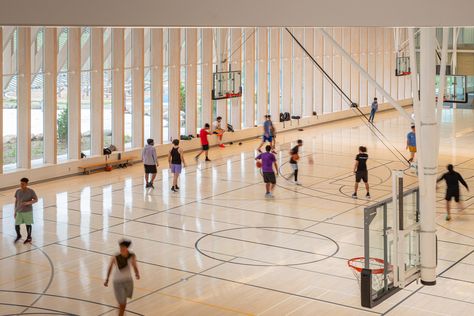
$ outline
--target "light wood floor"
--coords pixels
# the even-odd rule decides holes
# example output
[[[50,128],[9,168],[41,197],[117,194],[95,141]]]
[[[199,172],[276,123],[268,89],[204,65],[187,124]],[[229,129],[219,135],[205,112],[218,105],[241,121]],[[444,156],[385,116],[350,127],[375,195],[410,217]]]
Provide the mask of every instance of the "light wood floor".
[[[200,162],[196,165],[192,153],[186,155],[189,165],[181,176],[181,193],[170,192],[170,175],[163,160],[154,190],[144,189],[141,165],[111,172],[80,176],[33,185],[41,200],[34,207],[33,245],[14,244],[13,207],[13,190],[0,191],[1,218],[0,271],[0,314],[113,315],[117,313],[113,289],[102,286],[109,257],[118,250],[117,241],[124,236],[133,240],[132,247],[138,258],[143,279],[135,282],[135,292],[127,307],[128,315],[468,315],[474,314],[474,206],[471,192],[462,192],[467,208],[463,213],[455,211],[451,223],[444,220],[443,184],[439,189],[437,214],[439,255],[437,286],[429,287],[412,284],[372,310],[361,308],[358,284],[346,263],[349,258],[363,255],[363,207],[387,197],[391,189],[391,170],[404,167],[357,118],[278,135],[279,161],[283,175],[287,177],[292,172],[287,162],[290,143],[301,137],[304,141],[300,170],[301,186],[296,186],[279,176],[274,199],[265,199],[263,182],[253,160],[258,140],[244,142],[243,146],[233,145],[224,149],[212,148],[210,152],[211,163]],[[440,164],[453,163],[474,188],[474,110],[444,110]],[[368,146],[372,201],[350,198],[353,189],[353,163],[359,144]],[[410,125],[393,112],[376,115],[376,125],[399,150],[406,154],[404,143]],[[416,176],[407,170],[404,183],[416,186]],[[308,164],[308,156],[314,157],[314,164]],[[360,188],[360,198],[366,193]]]

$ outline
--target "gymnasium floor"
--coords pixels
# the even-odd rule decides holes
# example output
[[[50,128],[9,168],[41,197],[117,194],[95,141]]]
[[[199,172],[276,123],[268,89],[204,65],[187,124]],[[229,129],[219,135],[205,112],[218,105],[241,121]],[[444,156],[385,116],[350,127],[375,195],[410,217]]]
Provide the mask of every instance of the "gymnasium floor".
[[[127,307],[129,315],[472,315],[474,311],[474,212],[472,194],[461,191],[468,207],[462,214],[455,211],[451,223],[444,220],[443,184],[439,187],[437,212],[439,257],[437,285],[429,288],[414,283],[371,310],[361,308],[357,281],[347,266],[347,259],[363,255],[363,207],[389,196],[391,188],[391,170],[404,167],[370,132],[360,119],[356,118],[306,129],[302,132],[285,133],[278,136],[279,162],[284,176],[289,176],[288,151],[291,143],[300,137],[305,141],[300,166],[302,186],[297,186],[279,177],[274,199],[265,199],[262,180],[253,160],[257,140],[210,151],[211,163],[194,163],[193,153],[186,155],[189,164],[181,178],[181,193],[170,192],[170,175],[163,159],[154,191],[144,188],[141,165],[111,172],[80,176],[33,185],[40,199],[34,208],[33,245],[13,244],[13,190],[0,191],[1,218],[0,277],[0,315],[116,315],[116,303],[111,286],[104,288],[103,283],[109,257],[118,250],[117,241],[124,236],[131,238],[133,251],[137,254],[142,279],[135,282],[135,292]],[[452,162],[474,188],[474,141],[474,110],[444,110],[440,166]],[[353,183],[352,168],[359,144],[368,146],[372,201],[352,199]],[[394,112],[377,114],[376,125],[398,149],[404,153],[405,136],[410,126]],[[409,170],[404,173],[406,186],[416,185],[414,173]],[[308,156],[313,156],[314,164],[309,164]],[[359,198],[366,193],[360,188]]]

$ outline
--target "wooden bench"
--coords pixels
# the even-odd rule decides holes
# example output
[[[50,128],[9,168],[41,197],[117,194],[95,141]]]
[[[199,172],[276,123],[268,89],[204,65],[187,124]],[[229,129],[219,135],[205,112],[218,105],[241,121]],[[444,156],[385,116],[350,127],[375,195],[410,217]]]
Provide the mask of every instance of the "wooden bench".
[[[97,170],[103,168],[104,168],[108,165],[110,166],[123,165],[127,165],[131,164],[135,159],[136,161],[136,157],[128,157],[118,160],[110,160],[99,163],[95,163],[86,165],[79,166],[78,168],[83,170],[83,174],[89,174],[93,170]]]

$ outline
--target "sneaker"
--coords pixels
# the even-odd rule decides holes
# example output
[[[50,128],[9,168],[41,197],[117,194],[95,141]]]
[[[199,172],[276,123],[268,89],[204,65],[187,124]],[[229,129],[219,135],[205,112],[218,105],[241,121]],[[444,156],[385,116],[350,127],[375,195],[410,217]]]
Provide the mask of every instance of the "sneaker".
[[[32,242],[32,238],[31,237],[27,237],[27,238],[24,242],[24,244],[31,243]]]
[[[450,221],[451,220],[451,216],[450,215],[446,215],[446,219],[445,217],[446,221]]]
[[[208,162],[212,161],[210,159],[206,157],[205,161]]]
[[[357,194],[355,193],[353,193],[352,196],[353,199],[357,199]]]
[[[220,144],[219,147],[224,148],[225,148],[225,145],[224,144]]]
[[[265,197],[266,198],[270,198],[271,197],[271,193],[270,192],[266,192]]]
[[[175,188],[177,190],[181,189],[176,185]]]
[[[298,181],[293,181],[293,183],[297,185],[301,185],[302,184]]]
[[[16,243],[23,237],[20,235],[18,236],[17,236],[14,242],[15,243]]]
[[[269,194],[269,198],[274,198],[274,197],[273,193],[270,192]]]
[[[149,188],[150,187],[150,183],[146,183],[146,186],[144,187]]]
[[[171,191],[176,192],[177,192],[177,191],[173,185],[171,188]]]
[[[367,199],[370,199],[371,198],[370,193],[367,193],[366,196]]]
[[[149,183],[149,187],[153,189],[154,189],[154,187],[153,183]]]

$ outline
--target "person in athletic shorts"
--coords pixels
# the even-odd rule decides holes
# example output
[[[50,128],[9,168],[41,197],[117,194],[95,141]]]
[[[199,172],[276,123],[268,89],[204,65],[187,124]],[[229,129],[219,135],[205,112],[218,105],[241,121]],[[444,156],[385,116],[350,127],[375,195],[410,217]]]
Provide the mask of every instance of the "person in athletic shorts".
[[[38,200],[37,196],[34,190],[28,188],[29,178],[22,178],[20,181],[20,188],[15,193],[15,207],[14,211],[15,225],[16,236],[15,243],[19,241],[22,237],[20,231],[20,225],[25,223],[27,231],[27,237],[23,244],[31,243],[32,239],[32,224],[34,223],[33,216],[33,209],[32,205],[36,203]]]
[[[177,182],[178,184],[178,179],[181,172],[183,166],[186,167],[183,153],[183,149],[179,147],[179,141],[180,140],[176,139],[171,143],[173,143],[173,147],[170,151],[168,157],[171,172],[173,175],[173,182],[171,190],[176,193],[179,189]]]
[[[465,208],[460,200],[460,193],[459,182],[469,191],[469,187],[463,178],[458,172],[454,171],[454,168],[452,164],[449,164],[447,167],[448,172],[444,173],[438,180],[437,178],[437,183],[445,179],[447,185],[445,198],[446,202],[446,208],[447,212],[446,219],[448,222],[451,218],[451,211],[450,202],[453,197],[455,202],[459,204],[461,210]]]
[[[133,252],[128,251],[132,241],[126,240],[119,241],[120,253],[112,257],[109,266],[106,279],[103,286],[107,287],[108,285],[110,276],[115,266],[117,268],[114,273],[113,278],[113,287],[115,296],[119,305],[119,314],[120,316],[124,315],[128,298],[132,298],[134,285],[132,276],[131,275],[131,266],[133,269],[137,280],[140,279],[136,256]]]
[[[271,153],[272,147],[270,144],[265,147],[266,152],[258,155],[254,160],[260,160],[262,165],[262,169],[263,179],[266,187],[266,191],[265,198],[273,198],[273,191],[276,185],[276,175],[278,175],[278,167],[275,155]],[[273,166],[275,169],[274,171]]]
[[[207,122],[204,127],[204,128],[201,129],[199,134],[200,140],[202,146],[202,150],[200,152],[195,158],[196,161],[198,161],[200,155],[204,152],[206,157],[205,161],[212,161],[208,158],[209,144],[208,139],[208,135],[212,134],[209,132],[210,126]]]
[[[221,125],[222,117],[218,116],[215,122],[213,122],[213,134],[216,134],[217,136],[218,142],[218,146],[222,148],[226,147],[225,146],[222,142],[223,135],[225,131],[222,127]]]
[[[367,164],[368,156],[366,147],[360,145],[359,149],[359,153],[355,159],[356,161],[354,166],[355,180],[355,190],[353,194],[352,193],[352,198],[357,199],[358,186],[361,180],[364,182],[367,191],[366,196],[367,199],[370,199],[368,179],[368,173]]]
[[[147,144],[144,148],[142,152],[142,160],[144,164],[145,174],[146,188],[154,188],[153,183],[156,177],[157,171],[158,162],[156,150],[154,146],[154,139],[147,139]],[[151,181],[148,180],[151,173]]]
[[[409,151],[410,153],[410,157],[408,161],[409,161],[410,165],[413,163],[415,156],[416,150],[417,152],[416,144],[416,140],[415,125],[412,125],[411,127],[412,131],[407,134],[407,142],[406,147]]]
[[[303,142],[300,138],[297,142],[297,145],[292,148],[290,152],[290,158],[289,163],[292,168],[293,171],[294,181],[295,184],[300,185],[300,183],[298,181],[298,166],[299,154],[298,156],[299,149],[303,144]]]
[[[263,126],[263,132],[262,141],[260,145],[257,150],[260,153],[262,153],[261,148],[266,142],[269,142],[272,147],[273,152],[274,150],[274,144],[275,146],[274,140],[274,136],[275,130],[273,124],[271,120],[271,116],[269,115],[265,115],[265,120]]]

